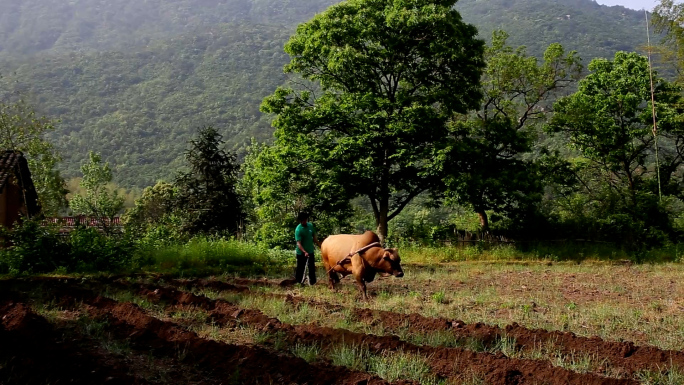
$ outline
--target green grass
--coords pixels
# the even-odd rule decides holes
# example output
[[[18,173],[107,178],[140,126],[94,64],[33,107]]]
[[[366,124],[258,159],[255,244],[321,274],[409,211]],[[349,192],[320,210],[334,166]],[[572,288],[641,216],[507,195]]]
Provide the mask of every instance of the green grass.
[[[641,383],[643,385],[684,385],[684,372],[675,368],[670,369],[662,371],[656,370],[651,370],[645,371],[638,373],[637,378]]]
[[[147,262],[143,270],[159,272],[181,273],[185,275],[204,274],[215,272],[225,273],[230,271],[256,274],[263,273],[270,266],[275,265],[282,253],[272,250],[261,248],[253,244],[237,240],[221,238],[217,239],[201,238],[195,238],[185,244],[179,245],[174,245],[156,249],[138,251]]]
[[[405,245],[399,247],[403,262],[427,264],[450,262],[495,261],[503,262],[510,261],[547,261],[552,262],[569,261],[578,262],[591,260],[604,261],[629,260],[634,262],[635,258],[630,252],[610,243],[566,242],[540,242],[536,243],[500,244],[475,243],[464,246],[427,246]],[[642,257],[644,262],[679,262],[684,252],[684,247],[677,245],[673,245],[658,249],[650,250]]]
[[[291,347],[290,352],[294,355],[301,358],[310,363],[314,362],[318,359],[321,354],[322,349],[320,345],[316,345],[296,344],[295,346]]]
[[[403,379],[417,381],[424,385],[435,385],[445,383],[432,374],[429,364],[429,357],[424,357],[399,351],[395,352],[386,351],[381,354],[371,354],[367,346],[340,344],[332,348],[327,355],[331,360],[333,365],[344,366],[357,371],[363,371],[375,374],[388,381],[392,382]]]

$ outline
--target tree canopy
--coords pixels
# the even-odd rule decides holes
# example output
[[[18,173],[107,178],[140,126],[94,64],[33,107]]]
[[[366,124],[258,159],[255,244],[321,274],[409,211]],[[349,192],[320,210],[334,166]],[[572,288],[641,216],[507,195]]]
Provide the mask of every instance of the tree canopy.
[[[453,7],[455,0],[351,0],[332,7],[300,26],[285,47],[292,59],[284,71],[299,75],[306,81],[305,88],[282,87],[264,101],[262,108],[264,112],[277,114],[273,124],[276,128],[277,146],[297,146],[301,158],[326,166],[349,194],[365,196],[370,200],[381,239],[387,235],[387,224],[417,195],[433,188],[439,183],[447,133],[446,122],[456,112],[465,112],[479,103],[481,95],[478,85],[483,65],[483,41],[476,39],[476,28],[463,22],[459,14]]]
[[[491,45],[486,48],[485,57],[487,65],[482,77],[482,90],[484,97],[480,106],[473,112],[456,116],[452,124],[452,136],[455,141],[445,181],[447,187],[446,196],[450,202],[465,205],[470,205],[479,216],[482,229],[487,231],[489,224],[487,210],[494,210],[502,214],[518,209],[524,209],[526,204],[540,200],[543,178],[534,159],[522,157],[532,152],[537,130],[537,124],[544,121],[550,111],[550,102],[562,89],[571,85],[580,77],[582,67],[575,51],[567,54],[559,43],[552,44],[547,48],[542,61],[527,54],[525,46],[514,49],[507,44],[508,34],[497,30],[493,35]]]

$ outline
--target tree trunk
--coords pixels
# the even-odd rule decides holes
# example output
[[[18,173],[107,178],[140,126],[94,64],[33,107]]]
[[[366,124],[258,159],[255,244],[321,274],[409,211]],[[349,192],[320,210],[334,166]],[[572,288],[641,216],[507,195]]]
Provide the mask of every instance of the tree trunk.
[[[388,226],[387,215],[385,214],[383,220],[381,214],[381,218],[377,221],[377,235],[379,236],[380,240],[381,243],[384,244],[388,231]]]
[[[479,217],[482,232],[484,233],[488,232],[489,228],[489,223],[487,214],[485,210],[481,209],[477,209],[476,211]]]

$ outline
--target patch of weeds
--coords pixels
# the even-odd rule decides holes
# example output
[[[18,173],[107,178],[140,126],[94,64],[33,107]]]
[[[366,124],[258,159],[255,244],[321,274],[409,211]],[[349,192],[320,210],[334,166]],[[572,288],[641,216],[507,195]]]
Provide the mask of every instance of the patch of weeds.
[[[506,356],[510,358],[515,358],[520,356],[520,350],[516,346],[516,341],[513,337],[503,336],[498,338],[496,344],[489,350],[496,351],[500,352]]]
[[[447,303],[446,294],[444,291],[440,291],[432,294],[432,297],[433,301],[439,304],[443,304]]]
[[[176,320],[187,320],[193,322],[204,322],[208,319],[208,314],[206,311],[197,309],[198,310],[178,310],[170,312],[170,318]]]
[[[257,344],[262,345],[267,343],[273,336],[273,334],[268,332],[256,332],[254,335],[254,342]]]
[[[103,349],[113,354],[117,355],[121,355],[128,356],[131,352],[130,341],[121,341],[110,339],[106,339],[108,340],[103,341],[101,345]]]
[[[276,332],[273,336],[273,345],[274,349],[279,350],[284,350],[287,346],[287,337],[285,332],[279,331],[280,332]]]
[[[483,340],[471,337],[467,338],[463,341],[463,348],[469,350],[476,352],[486,352],[491,350],[484,342]]]
[[[642,385],[684,385],[684,372],[680,369],[674,367],[667,370],[648,370],[637,373],[636,378]]]
[[[176,345],[175,348],[175,354],[178,361],[183,362],[188,356],[190,352],[189,349],[189,344],[186,343],[185,345]]]
[[[121,291],[112,293],[106,292],[102,296],[108,297],[116,301],[121,302],[129,302],[134,304],[144,310],[151,311],[149,310],[161,311],[162,307],[150,301],[146,298],[139,296],[134,293],[127,291]]]
[[[349,308],[345,308],[342,312],[338,313],[342,316],[338,321],[337,320],[333,326],[334,328],[345,329],[351,329],[351,327],[354,323],[355,319],[355,317],[351,309]]]
[[[332,361],[333,365],[344,366],[357,371],[367,371],[367,365],[370,354],[367,346],[341,344],[332,348],[329,353],[329,357]]]
[[[80,316],[77,322],[77,327],[80,333],[88,337],[95,339],[102,339],[105,335],[105,330],[109,325],[108,321],[104,320],[96,320],[92,318],[85,316]]]
[[[274,333],[268,332],[255,332],[253,337],[255,344],[266,345],[271,345],[274,349],[279,350],[285,350],[287,346],[287,336],[285,332],[279,331]]]
[[[400,338],[416,345],[424,345],[437,347],[458,348],[463,348],[468,344],[464,339],[460,338],[450,331],[439,331],[423,334],[414,334],[407,331],[401,335],[400,333]]]
[[[601,360],[596,354],[575,354],[574,352],[570,354],[559,354],[554,357],[551,357],[551,363],[555,366],[563,368],[580,373],[586,373],[594,371],[597,368],[603,366],[606,361],[606,359]]]
[[[296,356],[301,358],[310,363],[316,361],[321,353],[321,345],[308,345],[299,343],[290,349],[291,353]]]
[[[302,303],[298,309],[293,309],[289,307],[285,307],[283,313],[278,314],[274,316],[282,321],[282,322],[292,324],[304,324],[312,322],[322,318],[322,314],[320,310],[306,303]]]
[[[377,375],[390,382],[401,380],[414,380],[426,385],[435,385],[445,383],[430,372],[430,367],[428,363],[429,358],[419,356],[402,352],[386,352],[381,355],[369,355],[368,367],[368,371]]]

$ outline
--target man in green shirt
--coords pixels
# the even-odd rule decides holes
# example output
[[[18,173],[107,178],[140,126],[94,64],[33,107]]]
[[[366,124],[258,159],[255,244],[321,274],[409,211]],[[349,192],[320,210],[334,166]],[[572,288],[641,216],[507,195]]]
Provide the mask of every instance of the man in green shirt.
[[[297,227],[295,231],[295,238],[297,247],[296,252],[297,265],[295,275],[296,281],[302,283],[304,276],[305,268],[308,262],[309,281],[310,285],[314,285],[316,282],[315,265],[315,253],[314,244],[318,244],[320,247],[320,243],[317,239],[316,232],[313,224],[308,223],[309,216],[308,213],[303,212],[298,215],[297,219],[300,224]]]

